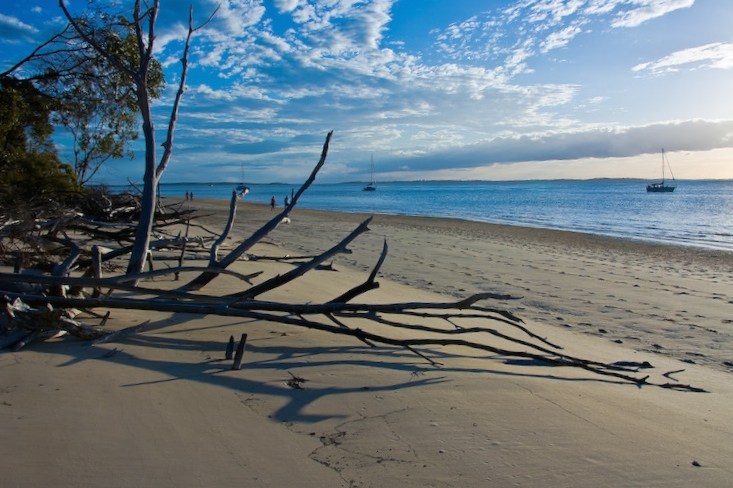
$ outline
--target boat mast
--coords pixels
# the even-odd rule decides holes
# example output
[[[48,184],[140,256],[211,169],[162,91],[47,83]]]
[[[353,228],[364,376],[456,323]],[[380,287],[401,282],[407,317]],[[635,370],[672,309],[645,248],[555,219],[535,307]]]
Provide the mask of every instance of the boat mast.
[[[666,161],[667,167],[669,167],[671,177],[672,177],[674,183],[676,183],[676,181],[673,172],[671,168],[671,166],[668,161],[667,159]]]
[[[370,166],[371,172],[371,185],[374,185],[374,166],[373,157],[373,153],[371,153],[371,162]]]
[[[665,154],[664,148],[662,148],[662,184],[664,184],[665,180],[665,166],[664,162]]]

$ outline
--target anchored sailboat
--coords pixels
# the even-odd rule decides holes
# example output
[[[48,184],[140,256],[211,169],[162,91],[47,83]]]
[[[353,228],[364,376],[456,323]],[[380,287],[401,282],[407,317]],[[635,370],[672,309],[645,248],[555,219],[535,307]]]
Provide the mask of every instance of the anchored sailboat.
[[[236,192],[242,196],[246,195],[249,191],[249,187],[245,185],[244,180],[244,174],[243,163],[240,163],[241,175],[241,183],[235,187]]]
[[[662,178],[661,182],[648,184],[646,188],[646,192],[664,193],[669,192],[673,192],[676,187],[676,181],[675,179],[668,161],[665,156],[665,152],[662,148]],[[672,177],[672,184],[667,184],[665,181],[665,166],[667,166]]]
[[[371,179],[369,184],[363,187],[363,191],[376,191],[377,188],[375,183],[374,176],[374,166],[373,153],[371,156]]]

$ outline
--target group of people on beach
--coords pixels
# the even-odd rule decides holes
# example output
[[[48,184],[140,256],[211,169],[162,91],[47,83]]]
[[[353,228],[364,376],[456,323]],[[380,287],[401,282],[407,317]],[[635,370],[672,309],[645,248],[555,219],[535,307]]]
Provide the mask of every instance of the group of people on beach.
[[[188,191],[185,194],[185,200],[188,201],[192,201],[193,199],[193,193]]]
[[[294,197],[294,189],[291,190],[291,195],[286,195],[284,198],[284,207],[288,207],[290,203]],[[275,209],[277,205],[277,201],[275,196],[273,195],[271,198],[270,203],[271,209]]]
[[[277,206],[276,197],[272,195],[270,202],[271,209],[273,209]],[[284,199],[284,206],[287,207],[290,203],[290,198],[287,194]]]

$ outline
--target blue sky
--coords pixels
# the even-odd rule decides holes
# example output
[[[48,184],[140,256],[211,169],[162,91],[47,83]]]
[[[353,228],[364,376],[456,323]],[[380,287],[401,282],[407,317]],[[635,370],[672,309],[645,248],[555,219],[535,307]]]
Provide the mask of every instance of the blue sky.
[[[187,90],[181,107],[172,160],[163,181],[238,181],[243,167],[247,182],[302,182],[316,162],[327,131],[335,130],[328,161],[317,181],[332,182],[368,179],[370,154],[374,155],[377,180],[432,179],[513,179],[627,177],[656,178],[660,170],[660,150],[665,147],[676,178],[733,178],[733,2],[727,0],[525,0],[515,1],[447,0],[223,0],[216,18],[194,37]],[[3,0],[0,10],[0,67],[7,67],[60,28],[61,12],[55,1]],[[189,1],[161,0],[157,45],[170,87],[156,104],[156,127],[163,131],[176,85]],[[111,162],[100,177],[109,184],[142,178],[141,148],[136,159]],[[193,0],[195,15],[203,21],[219,0]],[[85,7],[85,0],[69,1],[72,12]],[[67,150],[62,137],[57,138],[61,152]]]

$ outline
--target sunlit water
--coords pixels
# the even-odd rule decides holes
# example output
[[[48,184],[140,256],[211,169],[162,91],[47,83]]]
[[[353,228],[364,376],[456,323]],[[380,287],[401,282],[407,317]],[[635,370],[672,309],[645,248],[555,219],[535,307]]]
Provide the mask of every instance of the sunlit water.
[[[589,181],[457,182],[399,182],[378,184],[377,192],[362,192],[360,183],[328,184],[315,184],[300,198],[299,207],[303,208],[350,212],[448,217],[477,221],[566,230],[609,236],[733,251],[733,181],[680,181],[674,193],[646,193],[645,182],[627,180],[595,180]],[[234,185],[230,183],[212,184],[163,184],[160,189],[163,196],[183,198],[186,191],[192,191],[195,198],[229,199]],[[247,201],[268,203],[274,195],[280,205],[293,188],[290,184],[251,185]]]

